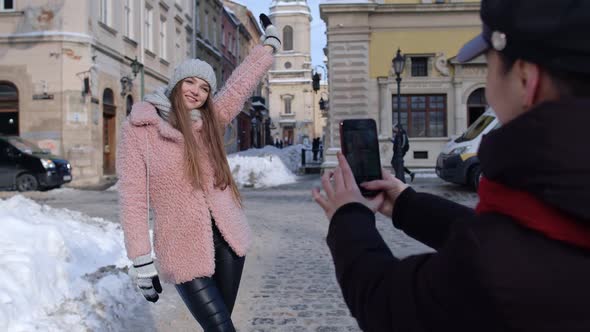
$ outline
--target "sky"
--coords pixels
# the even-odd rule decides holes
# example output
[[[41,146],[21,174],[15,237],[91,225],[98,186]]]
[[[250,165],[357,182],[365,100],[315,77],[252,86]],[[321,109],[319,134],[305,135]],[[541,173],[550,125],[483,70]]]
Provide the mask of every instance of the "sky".
[[[323,60],[324,56],[323,49],[326,45],[325,24],[320,18],[319,9],[319,4],[323,0],[307,0],[308,6],[310,7],[312,15],[311,30],[311,54],[313,66],[324,65]],[[234,1],[244,5],[252,11],[256,18],[262,13],[268,14],[272,0],[236,0]]]

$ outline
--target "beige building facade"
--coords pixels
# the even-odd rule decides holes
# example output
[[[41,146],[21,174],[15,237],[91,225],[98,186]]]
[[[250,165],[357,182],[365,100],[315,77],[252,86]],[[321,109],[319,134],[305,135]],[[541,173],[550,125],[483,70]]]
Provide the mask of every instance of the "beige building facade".
[[[220,0],[196,0],[197,6],[196,37],[196,57],[210,64],[213,68],[217,76],[218,87],[221,87],[223,82],[222,72],[223,68],[223,55],[221,50],[222,32],[223,2]]]
[[[312,19],[310,9],[306,1],[273,0],[269,12],[269,16],[280,32],[282,39],[282,48],[276,55],[273,67],[269,74],[269,107],[274,129],[270,132],[273,140],[281,139],[288,144],[298,144],[311,141],[314,137],[321,137],[321,130],[316,127],[316,117],[319,99],[312,89],[312,72],[310,46],[310,26]]]
[[[74,185],[97,184],[106,176],[114,175],[116,147],[120,137],[120,126],[134,102],[141,100],[143,91],[147,93],[164,84],[175,65],[186,58],[194,55],[193,35],[194,5],[190,0],[57,0],[53,1],[31,0],[26,2],[14,1],[14,8],[0,10],[0,91],[7,91],[0,100],[0,114],[10,113],[17,125],[4,134],[21,136],[71,161]],[[134,74],[131,65],[133,60],[144,66]]]
[[[325,154],[324,168],[336,165],[335,154],[340,149],[338,124],[341,120],[349,118],[373,118],[377,123],[379,135],[382,165],[389,167],[392,154],[392,127],[398,122],[397,91],[396,76],[392,69],[392,60],[399,48],[406,58],[405,70],[401,76],[401,122],[410,137],[410,150],[404,159],[407,167],[434,167],[439,153],[452,136],[462,133],[486,107],[485,96],[486,61],[482,56],[468,64],[460,65],[453,60],[461,45],[480,32],[479,0],[368,0],[361,3],[351,3],[347,1],[327,0],[319,6],[321,15],[327,26],[327,48],[329,79],[329,108],[327,115]]]

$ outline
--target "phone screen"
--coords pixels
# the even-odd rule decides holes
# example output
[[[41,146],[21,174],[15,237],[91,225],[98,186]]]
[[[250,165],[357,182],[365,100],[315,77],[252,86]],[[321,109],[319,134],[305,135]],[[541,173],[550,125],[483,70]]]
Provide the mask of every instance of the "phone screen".
[[[341,125],[341,141],[343,153],[347,160],[355,177],[357,184],[378,179],[381,179],[381,171],[379,147],[375,122],[370,119],[361,119],[357,120],[344,120]],[[363,192],[363,194],[377,194],[372,192]]]

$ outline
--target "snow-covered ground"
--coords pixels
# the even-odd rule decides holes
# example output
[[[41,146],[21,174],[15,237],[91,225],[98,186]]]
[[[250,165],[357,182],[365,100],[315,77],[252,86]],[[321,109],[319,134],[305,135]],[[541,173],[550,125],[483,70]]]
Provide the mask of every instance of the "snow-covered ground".
[[[146,315],[144,299],[137,292],[126,270],[129,262],[125,256],[123,237],[120,225],[65,209],[57,209],[42,205],[20,195],[0,201],[0,220],[3,230],[0,235],[0,331],[74,331],[133,330],[139,316]],[[228,156],[229,164],[238,186],[269,187],[296,182],[302,144],[281,149],[271,146],[239,152]],[[53,197],[75,194],[77,189],[64,188],[51,191]],[[116,184],[106,191],[117,191]]]
[[[3,228],[0,237],[0,331],[82,331],[129,330],[127,317],[135,314],[144,300],[137,293],[126,271],[128,261],[124,254],[122,230],[118,224],[107,222],[99,218],[91,218],[78,212],[42,206],[27,198],[19,195],[6,200],[0,200],[0,222]]]

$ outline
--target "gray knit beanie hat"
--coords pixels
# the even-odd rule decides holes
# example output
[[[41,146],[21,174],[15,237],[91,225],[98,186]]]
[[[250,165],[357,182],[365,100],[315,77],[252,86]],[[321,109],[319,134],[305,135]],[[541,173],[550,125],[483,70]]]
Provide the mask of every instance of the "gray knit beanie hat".
[[[166,96],[170,97],[171,92],[178,82],[188,77],[196,77],[202,79],[208,83],[211,89],[211,94],[215,93],[216,89],[216,76],[214,71],[212,67],[206,62],[199,59],[189,59],[184,61],[175,68],[172,76],[168,84],[166,91]]]

